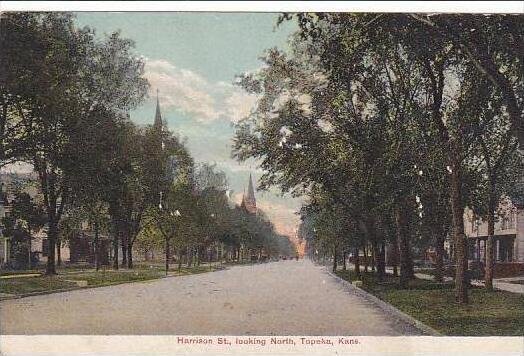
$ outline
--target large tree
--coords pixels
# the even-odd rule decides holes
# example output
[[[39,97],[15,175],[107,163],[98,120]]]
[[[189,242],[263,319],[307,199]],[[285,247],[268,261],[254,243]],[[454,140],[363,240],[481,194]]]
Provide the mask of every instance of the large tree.
[[[510,194],[515,191],[523,174],[524,167],[521,153],[518,150],[518,141],[511,133],[511,127],[510,118],[503,108],[504,101],[498,89],[486,79],[481,77],[477,79],[476,91],[471,92],[471,114],[478,117],[477,128],[479,132],[476,150],[477,152],[471,164],[479,166],[478,175],[481,181],[474,193],[470,206],[476,215],[487,221],[487,238],[485,248],[486,259],[485,264],[485,285],[488,290],[493,290],[494,264],[494,246],[495,224],[498,215],[502,216],[511,212],[500,208],[504,200],[511,200]]]
[[[319,56],[328,69],[329,77],[334,81],[352,79],[353,75],[339,75],[360,73],[366,65],[366,57],[377,49],[401,52],[397,59],[390,57],[397,66],[405,58],[414,65],[417,75],[407,77],[411,80],[419,80],[421,92],[419,105],[422,109],[417,118],[422,130],[427,130],[430,119],[429,133],[436,132],[438,139],[437,150],[443,149],[448,159],[440,168],[440,172],[450,171],[450,199],[456,263],[456,291],[458,303],[467,303],[467,256],[463,217],[466,197],[465,192],[468,173],[466,163],[477,134],[473,127],[478,118],[470,114],[468,96],[473,89],[472,81],[478,74],[479,66],[475,59],[448,36],[444,36],[416,15],[364,14],[297,14],[302,37],[320,47]],[[483,59],[496,61],[499,69],[506,68],[514,86],[511,92],[506,91],[506,105],[511,113],[511,95],[519,95],[522,89],[522,77],[518,75],[519,59],[512,51],[514,46],[506,51],[494,44],[493,58]],[[492,30],[505,21],[513,21],[514,17],[502,16],[495,19],[483,16],[473,16],[466,19],[479,23],[488,22]],[[455,21],[453,31],[458,31],[462,17],[439,15],[430,18]],[[520,119],[510,113],[514,134],[519,135]],[[496,36],[483,37],[484,50]],[[400,102],[412,105],[418,100],[414,97]],[[465,35],[473,39],[478,35],[472,31]],[[501,36],[509,32],[505,28],[497,33]],[[397,75],[402,85],[409,83]],[[395,102],[388,106],[396,107]]]
[[[403,16],[425,27],[428,32],[451,45],[454,51],[460,52],[475,68],[477,73],[484,77],[498,89],[510,121],[510,129],[512,134],[523,148],[524,144],[524,78],[522,74],[524,70],[524,18],[518,15],[504,14],[481,15],[475,14],[434,14],[428,15],[412,14]],[[392,31],[400,23],[393,23]]]
[[[0,22],[2,26],[1,46],[3,50],[0,59],[2,67],[11,69],[2,73],[1,84],[3,102],[2,131],[3,141],[1,162],[22,161],[32,164],[38,174],[48,219],[49,252],[46,274],[55,274],[55,250],[59,223],[65,207],[72,197],[71,180],[77,175],[75,149],[81,143],[74,139],[75,133],[86,128],[87,120],[99,109],[116,113],[128,110],[138,104],[146,93],[147,82],[143,77],[143,63],[131,54],[132,42],[120,38],[118,34],[113,34],[104,41],[98,41],[89,28],[79,29],[75,26],[71,14],[57,13],[10,13],[3,16]],[[102,124],[108,118],[104,115],[95,115],[96,120],[88,124]]]

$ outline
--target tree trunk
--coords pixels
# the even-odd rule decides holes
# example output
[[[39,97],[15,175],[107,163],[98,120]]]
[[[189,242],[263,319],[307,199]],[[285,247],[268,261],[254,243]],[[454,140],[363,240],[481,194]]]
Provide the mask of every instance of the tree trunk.
[[[393,273],[394,277],[398,277],[399,276],[398,267],[399,259],[398,244],[398,240],[397,242],[395,238],[395,243],[392,244],[393,264]]]
[[[370,245],[371,251],[371,270],[372,272],[376,272],[376,243],[374,243]]]
[[[29,237],[28,238],[28,269],[30,270],[32,267],[31,255],[32,241],[32,233],[30,227],[28,230]]]
[[[127,240],[127,268],[132,269],[133,267],[133,239],[132,241],[131,236],[128,235]]]
[[[454,147],[452,154],[451,192],[451,199],[452,215],[454,242],[454,247],[456,263],[455,282],[455,291],[456,299],[459,304],[468,304],[467,280],[466,276],[467,270],[466,239],[464,231],[464,223],[463,219],[464,209],[462,195],[462,181],[460,160],[458,154],[460,148]],[[456,142],[454,146],[459,146]]]
[[[187,259],[187,266],[189,269],[192,265],[192,248],[188,248]]]
[[[200,266],[201,262],[201,256],[202,250],[199,246],[196,251],[197,252],[196,255],[196,265],[199,266]]]
[[[435,281],[440,282],[442,282],[444,279],[444,236],[443,236],[439,234],[435,239],[436,258],[435,275]]]
[[[178,251],[178,271],[180,271],[182,266],[182,251],[181,247]]]
[[[344,250],[342,255],[343,259],[342,263],[344,264],[342,266],[344,271],[346,271],[347,270],[346,265],[346,260],[347,254],[346,250]]]
[[[46,275],[56,275],[55,261],[55,257],[56,241],[58,233],[57,223],[50,218],[48,233],[48,252],[46,268]]]
[[[377,267],[378,277],[381,282],[385,279],[386,273],[385,252],[385,242],[382,241],[382,242],[378,244],[378,252]]]
[[[488,235],[485,250],[486,258],[484,282],[485,280],[485,288],[490,291],[493,290],[494,264],[494,234],[495,216],[496,200],[494,194],[494,187],[491,183],[491,190],[489,198],[488,207],[488,214],[487,218],[488,228]]]
[[[127,251],[127,265],[128,269],[132,269],[133,267],[132,249],[132,245],[133,245],[130,238],[128,238]]]
[[[94,251],[95,267],[96,271],[98,271],[100,266],[99,245],[99,226],[97,221],[95,221],[94,226],[94,234],[95,232],[94,241]]]
[[[119,268],[118,258],[119,246],[119,232],[117,231],[115,231],[113,238],[113,255],[114,253],[113,260],[113,268],[116,270],[120,269]]]
[[[409,241],[406,211],[404,205],[398,204],[395,209],[395,216],[396,230],[399,254],[400,270],[400,276],[399,283],[401,288],[406,288],[408,283],[414,276],[412,259]]]
[[[355,273],[358,279],[362,278],[361,277],[360,265],[359,252],[359,248],[357,247],[355,247],[354,252],[354,257]]]
[[[364,259],[364,272],[367,273],[368,271],[369,260],[368,259],[368,252],[366,247],[366,243],[364,243],[362,249],[363,249]]]
[[[121,264],[122,266],[127,268],[127,235],[126,237],[123,233],[121,241],[122,260]]]
[[[336,272],[337,270],[338,265],[337,264],[337,248],[336,244],[334,244],[333,249],[333,272]]]
[[[170,248],[169,244],[169,240],[166,236],[165,241],[165,274],[168,275],[169,265],[169,258],[170,254],[169,252]]]
[[[61,241],[59,237],[57,236],[56,244],[57,260],[57,266],[60,267],[61,267],[62,263],[61,256]]]

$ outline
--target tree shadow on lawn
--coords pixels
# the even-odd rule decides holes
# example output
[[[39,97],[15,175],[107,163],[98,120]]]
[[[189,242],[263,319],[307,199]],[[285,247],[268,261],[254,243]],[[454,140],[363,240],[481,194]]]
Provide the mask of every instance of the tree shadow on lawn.
[[[370,272],[361,274],[362,284],[361,288],[446,335],[467,336],[524,336],[524,299],[522,295],[503,291],[488,291],[481,287],[471,286],[470,291],[470,303],[466,305],[460,305],[456,303],[454,288],[454,282],[437,282],[428,280],[416,279],[411,280],[406,288],[400,288],[397,277],[389,275],[383,281],[379,282],[376,274]],[[356,281],[356,274],[352,271],[341,271],[338,275],[345,279],[351,278]]]

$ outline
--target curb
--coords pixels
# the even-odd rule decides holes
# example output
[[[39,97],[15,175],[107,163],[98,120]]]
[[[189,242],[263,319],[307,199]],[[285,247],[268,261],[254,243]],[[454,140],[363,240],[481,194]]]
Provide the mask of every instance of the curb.
[[[357,287],[349,282],[343,279],[332,272],[328,269],[326,269],[327,273],[331,276],[335,278],[338,282],[342,284],[348,289],[354,292],[377,306],[381,309],[395,316],[399,319],[421,331],[425,334],[431,336],[444,336],[441,333],[429,326],[423,323],[409,315],[401,311],[392,305],[384,301],[362,289]]]

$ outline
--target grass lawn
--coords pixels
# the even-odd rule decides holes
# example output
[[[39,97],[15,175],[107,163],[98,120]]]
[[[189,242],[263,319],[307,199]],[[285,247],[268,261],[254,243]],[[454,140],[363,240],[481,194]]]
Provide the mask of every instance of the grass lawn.
[[[27,277],[4,279],[0,279],[0,293],[14,294],[16,295],[36,292],[51,291],[75,287],[77,283],[65,281],[62,277],[56,276],[49,277],[45,276],[41,276],[37,277]]]
[[[149,280],[161,278],[165,276],[164,266],[160,264],[153,265],[149,264],[137,264],[134,269],[129,270],[125,269],[121,269],[117,271],[109,269],[102,269],[97,272],[91,268],[86,269],[72,268],[58,270],[58,274],[54,276],[13,277],[6,279],[0,279],[0,293],[19,295],[38,292],[51,292],[63,289],[76,289],[132,282]],[[213,271],[221,267],[202,265],[201,266],[183,267],[179,270],[174,266],[170,266],[169,276],[177,276],[202,273]],[[82,281],[87,282],[87,286],[79,286],[76,281]],[[21,271],[20,274],[27,274],[29,271]]]
[[[74,272],[81,271],[79,272],[88,271],[94,271],[94,267],[88,264],[83,263],[81,264],[74,264],[64,263],[60,266],[56,266],[57,273],[65,273]],[[17,275],[26,274],[36,274],[34,273],[44,274],[46,266],[42,264],[37,267],[31,269],[17,270],[0,270],[0,277],[5,276]]]
[[[524,336],[524,295],[502,291],[488,292],[482,288],[471,288],[470,293],[470,304],[462,306],[455,303],[454,289],[453,283],[438,283],[431,281],[416,279],[412,281],[406,289],[400,289],[397,284],[398,279],[392,276],[388,276],[386,281],[379,283],[372,273],[362,274],[363,289],[437,330],[445,335],[466,336]],[[355,280],[356,276],[351,272],[339,271],[338,275],[347,280]]]
[[[16,275],[29,274],[42,273],[42,271],[40,270],[30,269],[32,270],[13,270],[15,271],[9,270],[4,270],[0,271],[0,276],[7,276]]]

